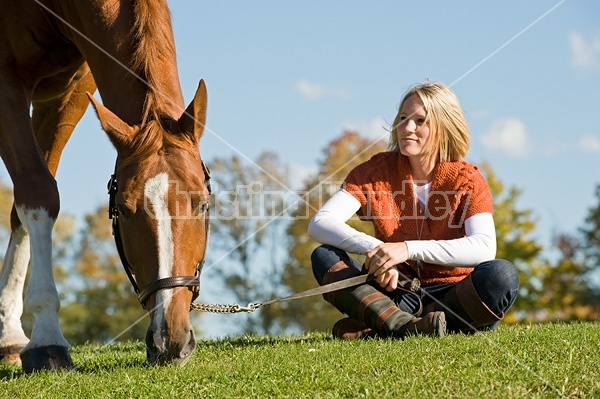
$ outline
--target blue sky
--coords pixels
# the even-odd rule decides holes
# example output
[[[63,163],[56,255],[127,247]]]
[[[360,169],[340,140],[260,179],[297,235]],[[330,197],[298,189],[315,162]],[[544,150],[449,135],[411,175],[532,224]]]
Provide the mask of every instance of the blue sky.
[[[323,147],[348,127],[370,137],[384,137],[386,122],[392,121],[405,88],[426,79],[439,80],[451,86],[461,101],[472,130],[472,147],[467,159],[473,163],[489,162],[504,183],[523,189],[520,206],[533,209],[539,219],[536,237],[547,244],[553,231],[572,232],[582,224],[588,208],[594,204],[593,189],[600,181],[600,2],[570,0],[565,1],[513,0],[499,2],[465,1],[312,1],[294,2],[272,1],[225,1],[213,2],[176,0],[171,3],[181,82],[187,103],[191,99],[200,78],[205,79],[209,94],[207,128],[200,147],[204,159],[235,154],[251,160],[264,150],[277,151],[293,168],[298,179],[315,168]],[[66,149],[58,174],[63,211],[80,216],[107,202],[105,185],[112,171],[116,155],[92,111],[88,110]],[[1,169],[0,176],[7,182],[6,170]]]

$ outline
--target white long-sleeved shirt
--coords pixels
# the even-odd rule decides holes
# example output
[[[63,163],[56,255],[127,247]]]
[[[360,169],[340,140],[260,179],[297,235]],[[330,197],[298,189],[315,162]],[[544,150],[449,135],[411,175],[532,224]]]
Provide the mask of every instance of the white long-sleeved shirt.
[[[410,260],[418,260],[429,263],[450,266],[473,267],[482,262],[496,258],[496,237],[493,216],[489,213],[480,213],[465,219],[465,227],[466,237],[448,240],[412,240],[406,241]],[[345,223],[361,208],[360,202],[345,190],[340,188],[317,212],[309,224],[308,231],[309,236],[320,243],[331,245],[351,253],[364,254],[383,242],[357,230]],[[427,190],[418,190],[419,202],[426,201]]]

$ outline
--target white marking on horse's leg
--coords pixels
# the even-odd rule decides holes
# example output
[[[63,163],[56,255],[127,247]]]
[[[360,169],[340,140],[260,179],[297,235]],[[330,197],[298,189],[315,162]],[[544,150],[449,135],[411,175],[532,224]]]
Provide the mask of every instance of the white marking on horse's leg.
[[[174,260],[174,247],[171,224],[171,218],[168,208],[168,199],[169,179],[167,173],[161,173],[146,182],[144,192],[147,199],[152,206],[154,218],[157,222],[158,258],[159,264],[158,279],[166,278],[171,276]],[[156,305],[152,327],[156,338],[160,338],[161,331],[164,331],[166,314],[170,304],[172,295],[172,289],[164,289],[156,292]]]
[[[33,209],[17,206],[16,210],[21,221],[27,230],[30,238],[31,254],[31,260],[30,264],[31,270],[30,277],[25,298],[25,309],[32,314],[34,319],[34,324],[31,335],[31,339],[25,350],[40,347],[55,345],[69,347],[60,329],[58,321],[58,312],[60,305],[57,290],[54,282],[52,266],[52,242],[51,237],[55,219],[50,217],[47,211],[41,208]]]
[[[25,228],[21,225],[16,230],[12,231],[0,276],[0,347],[5,348],[13,346],[25,346],[29,341],[23,330],[21,322],[21,317],[23,310],[23,292],[25,279],[30,257],[30,248],[29,237]]]

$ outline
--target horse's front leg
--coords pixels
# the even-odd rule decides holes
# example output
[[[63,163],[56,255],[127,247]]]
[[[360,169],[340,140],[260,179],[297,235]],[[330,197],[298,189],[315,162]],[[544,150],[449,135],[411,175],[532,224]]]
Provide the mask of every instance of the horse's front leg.
[[[9,79],[0,74],[0,87],[4,87],[0,95],[0,152],[13,182],[15,207],[19,222],[13,221],[13,232],[21,223],[27,233],[30,247],[30,277],[24,304],[25,310],[33,315],[34,325],[29,342],[21,352],[20,356],[23,368],[27,372],[42,369],[55,369],[73,367],[67,343],[59,327],[58,318],[59,301],[52,270],[52,245],[51,236],[54,223],[59,213],[60,203],[57,184],[38,145],[33,129],[28,105],[30,101],[24,89],[14,83],[19,80]],[[20,258],[16,253],[24,249],[25,237],[18,242],[14,233],[15,240],[12,245],[18,262],[26,263],[24,255]],[[0,343],[5,334],[4,329],[0,334]],[[26,268],[22,265],[19,274]],[[13,289],[13,294],[17,294],[17,289]],[[11,320],[16,320],[14,314]]]
[[[13,227],[0,276],[0,358],[10,364],[21,365],[19,352],[27,345],[29,341],[22,328],[21,319],[23,308],[23,296],[24,284],[30,257],[30,246],[29,237],[24,227],[19,223],[17,227]]]
[[[19,217],[29,232],[31,243],[31,274],[26,297],[26,309],[34,314],[34,325],[30,342],[22,352],[21,357],[24,371],[29,371],[42,368],[55,369],[73,367],[66,342],[58,324],[59,301],[53,278],[51,232],[58,213],[58,192],[54,183],[54,179],[46,177],[45,182],[54,184],[48,188],[47,202],[39,207],[17,207]],[[96,85],[86,63],[79,67],[72,81],[63,94],[51,100],[33,103],[33,113],[32,122],[38,145],[44,157],[48,172],[55,176],[62,152],[76,125],[84,114],[89,102],[86,92],[94,93]]]
[[[16,206],[19,218],[29,233],[31,248],[30,277],[25,298],[25,308],[33,315],[34,323],[30,341],[21,353],[22,366],[25,372],[29,372],[41,369],[56,369],[73,367],[67,343],[59,327],[58,314],[60,305],[57,290],[54,282],[52,266],[52,231],[56,218],[42,207],[36,208],[28,208],[24,206]]]

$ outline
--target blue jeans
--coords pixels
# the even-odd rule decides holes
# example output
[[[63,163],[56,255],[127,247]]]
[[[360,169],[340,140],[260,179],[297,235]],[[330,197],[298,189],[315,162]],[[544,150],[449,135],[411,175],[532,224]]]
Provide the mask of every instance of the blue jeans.
[[[510,309],[517,297],[519,288],[518,271],[511,262],[499,258],[481,263],[474,268],[471,274],[473,284],[482,302],[486,304],[491,311],[498,315],[503,315]],[[422,287],[418,296],[405,294],[397,290],[391,293],[381,290],[393,300],[401,310],[410,313],[417,313],[421,306],[425,307],[436,300],[441,301],[445,294],[457,283],[444,283],[430,286]],[[341,261],[360,270],[363,267],[344,251],[328,245],[323,245],[315,249],[311,256],[313,274],[317,281],[321,285],[325,274],[332,266]],[[495,329],[498,323],[496,322],[481,329]]]

